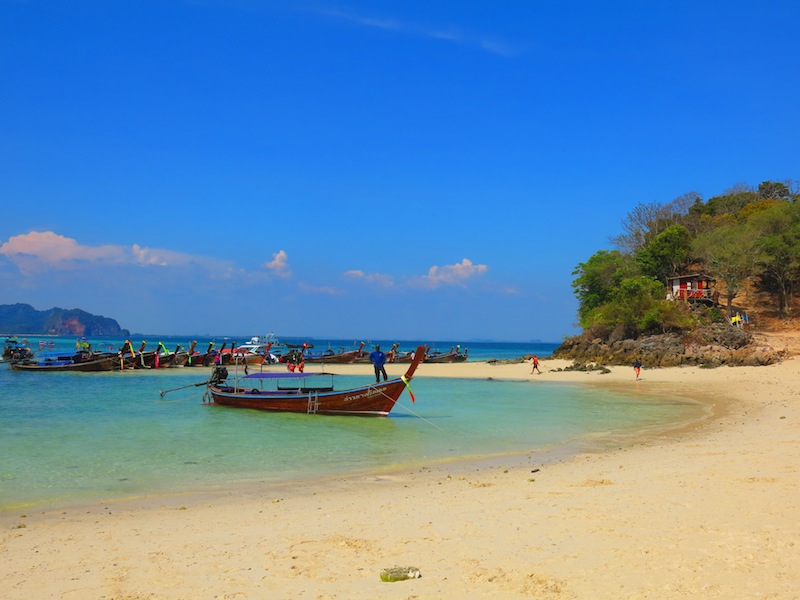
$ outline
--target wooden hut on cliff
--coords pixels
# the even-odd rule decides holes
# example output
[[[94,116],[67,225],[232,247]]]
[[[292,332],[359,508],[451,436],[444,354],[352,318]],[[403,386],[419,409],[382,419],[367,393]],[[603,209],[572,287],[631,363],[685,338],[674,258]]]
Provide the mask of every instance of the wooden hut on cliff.
[[[716,280],[708,275],[702,274],[692,274],[688,275],[680,275],[669,278],[668,284],[670,291],[671,299],[690,301],[697,301],[709,303],[714,305],[718,304],[719,293],[715,288]]]

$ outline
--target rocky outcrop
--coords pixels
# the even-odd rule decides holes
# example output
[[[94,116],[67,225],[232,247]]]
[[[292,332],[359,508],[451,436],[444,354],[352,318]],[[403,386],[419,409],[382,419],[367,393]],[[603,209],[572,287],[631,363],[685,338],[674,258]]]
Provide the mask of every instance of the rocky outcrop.
[[[578,363],[594,363],[608,365],[630,365],[637,357],[648,367],[697,366],[712,367],[725,366],[761,366],[780,362],[783,353],[770,346],[758,344],[748,332],[726,325],[716,325],[681,334],[672,333],[610,342],[598,338],[590,339],[583,335],[568,338],[552,354],[553,358],[572,360]]]

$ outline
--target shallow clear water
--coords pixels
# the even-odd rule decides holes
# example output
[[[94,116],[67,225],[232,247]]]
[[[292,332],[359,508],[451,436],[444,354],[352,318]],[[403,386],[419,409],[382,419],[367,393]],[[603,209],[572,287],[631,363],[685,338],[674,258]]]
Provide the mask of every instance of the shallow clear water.
[[[416,377],[412,384],[417,401],[414,405],[405,393],[388,419],[277,414],[202,405],[203,387],[192,387],[160,396],[159,391],[202,382],[209,371],[191,368],[100,373],[46,373],[14,372],[3,364],[0,368],[0,509],[33,505],[62,505],[76,502],[180,490],[207,489],[244,481],[281,481],[327,474],[345,474],[412,464],[421,465],[457,458],[499,454],[534,452],[600,436],[615,436],[699,417],[703,408],[687,400],[627,395],[578,385]],[[369,383],[370,376],[337,376],[337,388]]]

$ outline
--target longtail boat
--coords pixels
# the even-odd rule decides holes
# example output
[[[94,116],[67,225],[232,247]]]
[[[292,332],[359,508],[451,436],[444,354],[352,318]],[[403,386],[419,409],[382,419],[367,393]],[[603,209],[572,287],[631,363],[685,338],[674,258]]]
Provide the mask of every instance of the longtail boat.
[[[250,342],[231,349],[232,357],[231,363],[235,364],[260,365],[265,363],[270,364],[277,362],[277,358],[270,352],[273,342],[268,342],[265,344],[252,341],[257,338],[252,338]]]
[[[205,353],[199,352],[190,353],[189,358],[187,362],[187,366],[200,367],[212,365],[214,364],[214,359],[216,355],[216,351],[214,350],[215,342],[211,341]]]
[[[20,361],[33,358],[34,354],[31,348],[26,345],[25,341],[21,342],[14,336],[6,338],[2,356],[3,361]]]
[[[169,365],[169,367],[185,367],[189,360],[189,357],[193,354],[196,341],[192,341],[188,350],[184,350],[180,344],[176,346],[173,359]]]
[[[28,359],[10,363],[11,369],[25,371],[65,371],[88,372],[113,371],[119,369],[119,356],[114,353],[96,353],[89,351],[82,351],[72,355],[56,355],[42,356],[38,359]]]
[[[234,385],[226,385],[227,369],[217,367],[206,385],[210,404],[267,411],[330,415],[375,416],[386,418],[412,378],[425,353],[425,346],[419,346],[413,360],[402,377],[382,382],[339,391],[334,390],[332,382],[334,375],[329,373],[281,372],[254,373],[237,379]],[[330,385],[315,383],[323,377],[330,378]],[[275,389],[264,389],[270,383],[275,383]]]
[[[387,363],[396,362],[395,359],[398,354],[399,343],[394,343],[389,351],[385,352],[386,360]],[[371,362],[370,354],[365,352],[364,352],[356,358],[354,362],[358,364],[370,364]],[[409,356],[413,357],[414,352],[408,352]],[[410,357],[408,362],[410,362]]]
[[[144,352],[147,345],[147,340],[142,342],[138,352],[136,352],[130,340],[125,340],[120,351],[121,363],[121,370],[140,368],[152,368],[155,360],[155,351]]]
[[[362,351],[366,342],[362,342],[357,350],[334,352],[330,349],[320,354],[305,353],[304,360],[307,363],[346,364],[352,363],[362,355]]]
[[[454,347],[448,352],[433,352],[428,354],[423,362],[430,363],[442,363],[465,362],[468,358],[468,349],[463,353],[460,352],[460,347]]]
[[[152,356],[152,362],[148,362],[148,366],[151,368],[168,368],[176,365],[175,364],[177,354],[181,347],[180,345],[177,346],[175,351],[168,350],[163,342],[159,341],[157,347]]]

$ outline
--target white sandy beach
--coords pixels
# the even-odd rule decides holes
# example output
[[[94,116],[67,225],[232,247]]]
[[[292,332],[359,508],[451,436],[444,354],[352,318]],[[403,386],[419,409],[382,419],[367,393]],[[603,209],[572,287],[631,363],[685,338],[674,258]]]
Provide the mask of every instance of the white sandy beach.
[[[416,375],[582,382],[589,385],[620,385],[635,393],[672,393],[710,403],[709,418],[700,424],[638,440],[627,446],[548,463],[534,456],[467,464],[439,466],[287,486],[258,487],[226,493],[138,499],[63,510],[0,515],[0,597],[7,599],[244,599],[267,598],[349,599],[532,598],[543,599],[800,598],[800,361],[789,359],[776,366],[749,368],[643,370],[641,381],[635,383],[631,367],[613,367],[610,374],[552,371],[566,361],[542,360],[542,375],[530,375],[530,364],[493,365],[485,363],[422,365]],[[394,566],[417,566],[422,578],[391,583],[380,582],[380,570]],[[390,364],[390,374],[400,375],[404,368]],[[339,368],[370,371],[369,365]]]

